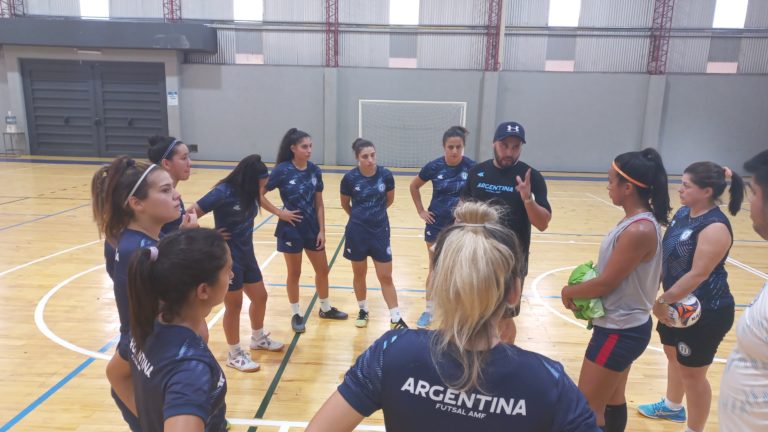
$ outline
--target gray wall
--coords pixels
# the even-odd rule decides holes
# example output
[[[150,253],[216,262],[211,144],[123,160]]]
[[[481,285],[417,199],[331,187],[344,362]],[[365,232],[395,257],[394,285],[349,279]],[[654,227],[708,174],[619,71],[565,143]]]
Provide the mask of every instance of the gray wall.
[[[3,81],[7,82],[7,98],[0,99],[0,107],[7,106],[2,112],[13,111],[17,117],[19,128],[26,131],[26,113],[20,68],[20,59],[84,60],[91,61],[119,61],[156,62],[165,64],[166,86],[166,91],[178,91],[180,87],[179,80],[179,72],[180,54],[175,51],[167,50],[125,50],[107,49],[101,50],[99,55],[78,53],[74,48],[63,48],[16,46],[4,45],[2,51],[3,56],[0,60],[5,68],[0,67],[0,97],[2,97]],[[168,106],[169,131],[170,135],[177,135],[181,132],[180,119],[180,106]],[[25,144],[24,152],[28,153],[29,149]]]
[[[251,153],[260,153],[266,161],[275,161],[279,143],[284,133],[291,127],[296,127],[313,135],[313,162],[324,163],[323,69],[275,66],[248,66],[182,65],[182,89],[179,100],[183,107],[181,121],[184,141],[199,145],[198,159],[235,161]]]
[[[613,156],[640,147],[648,86],[648,75],[635,74],[563,73],[501,72],[496,117],[497,123],[507,120],[519,121],[526,129],[527,144],[523,151],[523,159],[539,169],[573,171],[605,171]],[[491,157],[491,144],[490,140],[481,147],[484,157]]]
[[[742,162],[760,151],[768,149],[768,76],[728,76],[672,75],[668,78],[667,98],[660,149],[669,172],[681,172],[689,163],[701,160],[712,160],[742,173]]]

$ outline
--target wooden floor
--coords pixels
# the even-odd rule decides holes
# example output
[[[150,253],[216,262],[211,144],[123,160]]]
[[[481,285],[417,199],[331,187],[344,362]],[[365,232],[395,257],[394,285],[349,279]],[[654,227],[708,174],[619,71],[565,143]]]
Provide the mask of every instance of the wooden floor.
[[[104,372],[105,359],[111,356],[119,324],[110,281],[103,268],[102,247],[90,215],[89,184],[96,160],[47,160],[0,159],[0,334],[0,369],[5,370],[0,398],[0,431],[111,431],[126,430],[110,396]],[[275,253],[274,228],[276,218],[259,215],[254,241],[270,294],[266,325],[275,339],[285,342],[289,349],[282,353],[253,352],[263,370],[249,375],[226,369],[229,385],[227,404],[234,431],[247,429],[247,425],[272,423],[258,430],[271,431],[300,430],[339,382],[358,354],[387,329],[387,312],[373,273],[369,271],[371,322],[367,329],[356,329],[352,322],[318,322],[310,263],[302,277],[302,308],[308,308],[308,332],[296,337],[290,330],[283,257]],[[608,202],[604,174],[576,175],[549,173],[548,183],[554,216],[547,232],[534,234],[529,277],[525,286],[523,311],[518,321],[518,345],[561,361],[571,376],[576,378],[590,333],[564,311],[557,297],[571,266],[596,257],[601,238],[619,219],[622,213]],[[407,187],[414,173],[396,169],[396,200],[390,211],[395,280],[405,320],[413,325],[423,309],[427,258],[422,225],[411,202]],[[752,232],[748,211],[732,218],[736,239],[727,268],[737,304],[737,319],[763,282],[768,246]],[[665,361],[655,334],[650,347],[633,367],[627,392],[630,431],[680,431],[680,425],[641,418],[634,409],[638,404],[659,400],[665,388]],[[339,171],[326,168],[327,250],[331,266],[332,303],[353,315],[356,311],[350,264],[338,254],[346,218],[338,202]],[[197,162],[191,180],[179,186],[185,202],[191,204],[228,172],[217,164]],[[733,330],[726,338],[709,373],[715,400],[707,431],[717,431],[717,396],[724,360],[734,345]],[[211,349],[223,364],[227,352],[217,309],[211,316]],[[362,422],[372,430],[384,430],[380,412]],[[242,341],[247,341],[249,330],[245,306],[241,324]],[[424,187],[424,201],[428,203],[430,186]],[[212,226],[212,217],[206,217],[202,224]]]

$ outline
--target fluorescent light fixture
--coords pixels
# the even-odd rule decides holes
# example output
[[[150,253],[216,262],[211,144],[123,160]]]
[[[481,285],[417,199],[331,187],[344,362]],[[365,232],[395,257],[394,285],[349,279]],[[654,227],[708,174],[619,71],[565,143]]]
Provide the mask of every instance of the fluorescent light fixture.
[[[234,0],[234,21],[263,21],[264,4],[264,0]]]
[[[84,18],[109,18],[109,0],[79,0],[80,10],[80,16]]]
[[[389,5],[389,23],[393,25],[419,25],[419,0],[390,0]]]
[[[548,25],[554,27],[577,27],[579,23],[581,0],[550,0],[549,9]]]
[[[103,53],[99,50],[95,50],[79,49],[75,49],[76,54],[98,55],[100,55]]]
[[[712,27],[715,28],[744,28],[746,17],[748,4],[748,0],[717,0],[715,8],[715,12]]]

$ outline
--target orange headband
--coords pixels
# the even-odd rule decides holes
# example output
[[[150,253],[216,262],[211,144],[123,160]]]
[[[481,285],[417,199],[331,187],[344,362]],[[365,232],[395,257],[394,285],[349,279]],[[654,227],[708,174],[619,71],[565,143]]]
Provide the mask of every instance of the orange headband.
[[[612,167],[624,178],[631,183],[641,188],[648,188],[649,186],[632,178],[621,170],[617,165],[615,161],[612,162]]]

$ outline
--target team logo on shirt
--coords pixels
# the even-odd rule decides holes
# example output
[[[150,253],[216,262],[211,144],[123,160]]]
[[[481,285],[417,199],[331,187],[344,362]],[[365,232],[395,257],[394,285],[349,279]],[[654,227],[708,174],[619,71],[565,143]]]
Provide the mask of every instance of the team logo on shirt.
[[[311,180],[311,184],[314,186],[316,186],[318,181],[317,182],[317,178],[313,176]]]
[[[231,208],[235,211],[241,211],[241,208],[239,204],[237,204]]]
[[[361,190],[359,185],[356,185],[354,189],[354,190],[359,192]]]
[[[685,241],[689,239],[692,234],[693,231],[690,229],[685,229],[687,230],[683,231],[680,237],[680,240]]]
[[[484,172],[480,172],[476,175],[479,177],[484,177]]]
[[[379,192],[384,192],[385,190],[385,186],[384,184],[380,182],[377,186]]]
[[[441,174],[437,176],[437,179],[442,180],[444,176]]]
[[[407,392],[415,396],[431,400],[436,403],[433,409],[481,419],[490,414],[504,414],[512,416],[527,416],[526,399],[518,399],[488,396],[481,394],[454,390],[440,385],[432,385],[428,382],[409,377],[401,388],[402,392]]]
[[[291,179],[289,182],[289,184],[294,185],[296,184],[296,180],[295,179]]]
[[[466,171],[462,171],[461,176],[462,179],[465,180],[468,178],[468,173]]]

